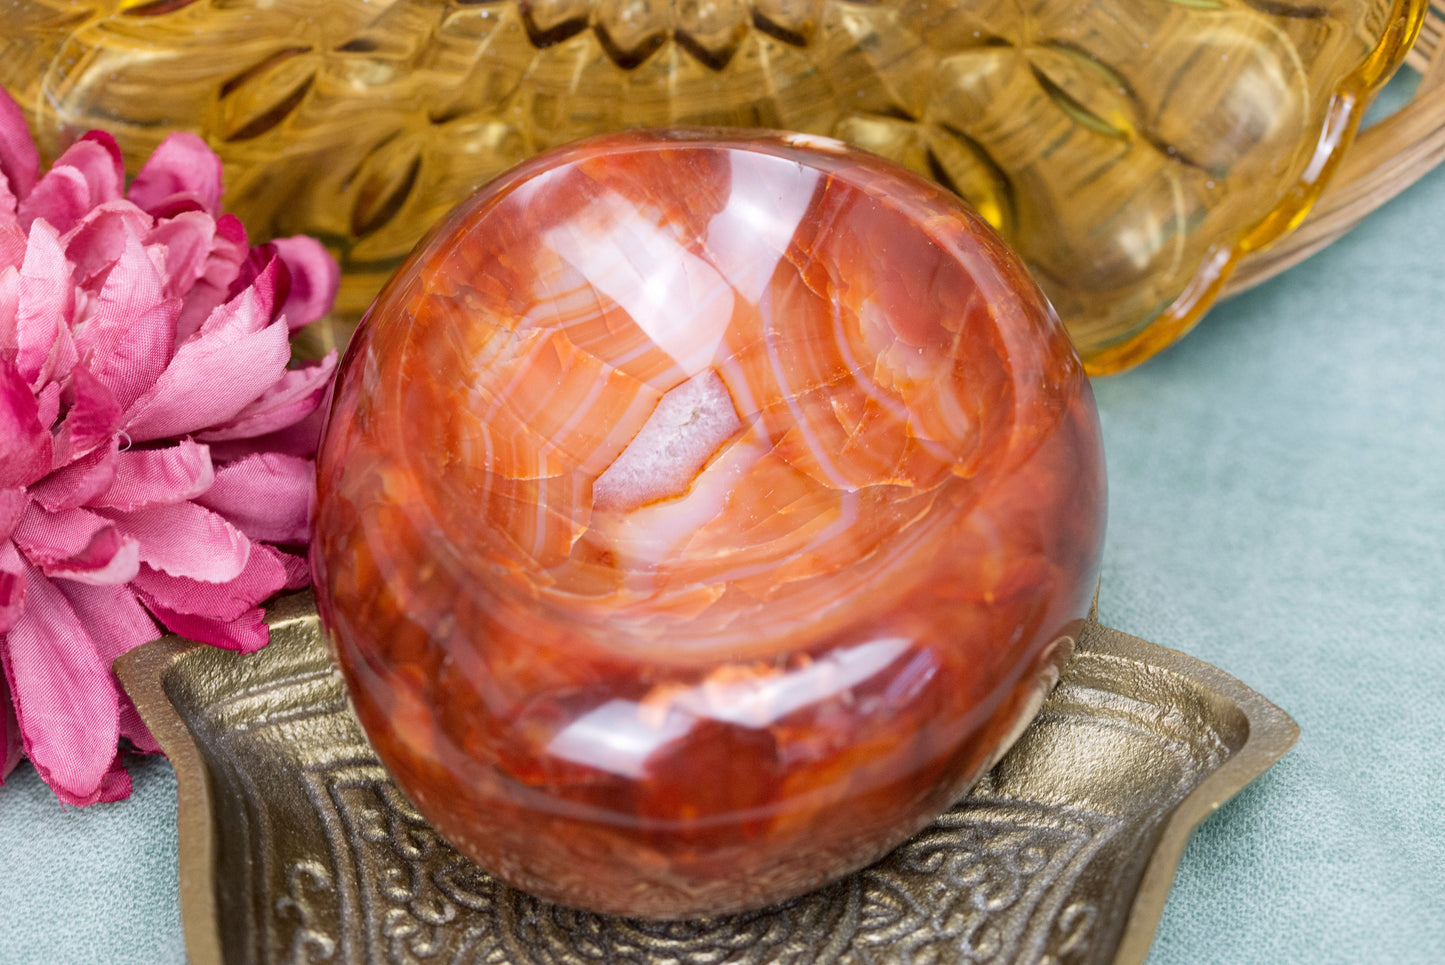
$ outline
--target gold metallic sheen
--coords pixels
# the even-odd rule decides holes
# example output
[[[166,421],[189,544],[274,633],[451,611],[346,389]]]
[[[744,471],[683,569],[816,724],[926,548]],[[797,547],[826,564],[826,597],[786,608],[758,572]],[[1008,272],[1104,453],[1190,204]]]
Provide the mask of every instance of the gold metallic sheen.
[[[1029,730],[966,800],[881,862],[820,891],[758,912],[690,922],[647,922],[599,916],[547,904],[500,884],[443,843],[389,781],[355,721],[325,647],[311,593],[282,598],[271,610],[272,644],[255,655],[243,656],[168,636],[117,659],[115,671],[175,766],[178,779],[181,911],[193,965],[252,965],[298,961],[584,965],[588,962],[843,965],[913,961],[1125,965],[1144,961],[1185,843],[1197,823],[1280,758],[1296,741],[1299,729],[1282,710],[1214,667],[1089,621],[1058,686]]]

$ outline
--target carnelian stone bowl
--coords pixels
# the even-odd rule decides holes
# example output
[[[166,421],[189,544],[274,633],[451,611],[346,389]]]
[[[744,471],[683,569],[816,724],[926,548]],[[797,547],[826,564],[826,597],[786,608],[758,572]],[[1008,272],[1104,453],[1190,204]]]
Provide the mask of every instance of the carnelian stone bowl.
[[[1106,501],[1099,428],[1089,384],[1059,322],[1023,268],[987,225],[955,197],[891,164],[824,139],[730,131],[611,134],[546,153],[492,182],[437,227],[385,289],[358,330],[339,372],[319,457],[312,562],[323,620],[361,723],[398,784],[445,837],[501,879],[545,898],[602,912],[674,919],[757,907],[809,890],[879,858],[960,798],[1030,720],[1070,651],[1096,583]]]

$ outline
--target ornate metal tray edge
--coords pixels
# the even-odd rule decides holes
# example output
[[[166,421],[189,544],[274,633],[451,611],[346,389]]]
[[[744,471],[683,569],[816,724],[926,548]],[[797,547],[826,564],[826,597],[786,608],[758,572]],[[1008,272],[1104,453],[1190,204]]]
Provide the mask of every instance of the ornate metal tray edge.
[[[1095,623],[1093,646],[1187,675],[1235,703],[1247,721],[1248,735],[1244,744],[1179,803],[1163,827],[1162,834],[1140,882],[1115,959],[1116,965],[1133,965],[1145,962],[1187,842],[1196,826],[1284,756],[1297,742],[1301,732],[1295,721],[1279,707],[1222,670],[1199,659]]]
[[[1087,678],[1114,664],[1127,677],[1168,679],[1176,688],[1181,681],[1225,717],[1233,718],[1239,740],[1222,752],[1178,798],[1156,802],[1153,828],[1136,821],[1125,832],[1152,844],[1139,860],[1142,870],[1115,872],[1116,893],[1110,895],[1118,926],[1095,929],[1102,941],[1072,949],[1088,954],[1058,955],[1057,940],[1046,954],[1042,938],[1033,943],[1033,954],[988,958],[992,961],[1039,961],[1050,965],[1083,962],[1131,965],[1145,961],[1187,840],[1201,821],[1282,757],[1298,739],[1298,726],[1282,710],[1223,671],[1194,658],[1089,621],[1060,686],[1028,733],[962,805],[939,822],[964,812],[1017,803],[1017,788],[1038,778],[1038,757],[1053,745],[1036,734],[1056,725],[1069,709],[1051,710],[1054,704],[1069,702],[1059,694],[1077,677]],[[189,959],[197,965],[280,960],[280,955],[267,955],[259,938],[249,957],[223,938],[222,917],[232,912],[218,876],[221,828],[217,817],[222,794],[198,735],[168,691],[168,678],[178,671],[189,672],[187,656],[234,662],[252,660],[171,635],[138,648],[115,661],[114,670],[174,766],[177,775],[180,903]],[[272,647],[317,647],[315,605],[309,592],[278,599],[269,612]],[[381,952],[353,942],[339,960],[381,960]],[[1078,905],[1059,902],[1056,909],[1066,913]],[[899,876],[896,868],[879,874]],[[1162,726],[1182,726],[1177,719]],[[1107,906],[1099,920],[1109,919]],[[271,902],[277,909],[288,900]],[[838,961],[854,960],[844,953]]]

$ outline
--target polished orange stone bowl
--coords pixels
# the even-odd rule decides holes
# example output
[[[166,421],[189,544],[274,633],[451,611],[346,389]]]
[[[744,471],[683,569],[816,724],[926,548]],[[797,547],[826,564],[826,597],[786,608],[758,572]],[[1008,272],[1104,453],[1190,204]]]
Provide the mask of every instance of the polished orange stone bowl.
[[[956,196],[889,163],[826,139],[732,131],[610,134],[539,156],[489,185],[439,225],[386,288],[357,332],[340,370],[320,456],[312,559],[322,616],[361,722],[396,781],[445,836],[489,871],[541,897],[604,912],[653,917],[710,915],[767,904],[818,886],[880,857],[957,800],[1026,726],[1070,651],[1096,583],[1106,501],[1099,429],[1090,388],[1065,332],[1018,260]]]

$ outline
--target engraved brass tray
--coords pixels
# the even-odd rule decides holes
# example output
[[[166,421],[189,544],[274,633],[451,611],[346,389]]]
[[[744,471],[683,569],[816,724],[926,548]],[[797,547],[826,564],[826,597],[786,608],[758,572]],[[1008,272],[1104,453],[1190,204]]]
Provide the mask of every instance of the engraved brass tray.
[[[120,657],[114,669],[175,766],[178,780],[181,902],[188,952],[194,965],[327,962],[352,963],[735,965],[746,963],[1048,963],[1135,963],[1145,958],[1184,844],[1198,822],[1282,756],[1297,739],[1298,728],[1284,712],[1215,667],[1089,621],[1057,689],[1021,740],[966,800],[881,862],[827,888],[761,911],[693,922],[647,922],[599,916],[548,904],[501,884],[443,843],[391,783],[359,728],[326,651],[311,594],[283,598],[271,611],[272,644],[247,657],[169,636]]]

